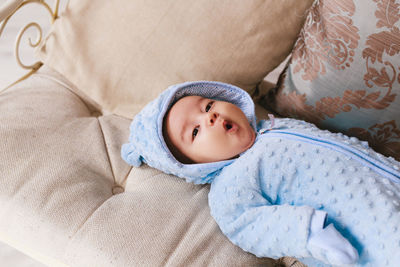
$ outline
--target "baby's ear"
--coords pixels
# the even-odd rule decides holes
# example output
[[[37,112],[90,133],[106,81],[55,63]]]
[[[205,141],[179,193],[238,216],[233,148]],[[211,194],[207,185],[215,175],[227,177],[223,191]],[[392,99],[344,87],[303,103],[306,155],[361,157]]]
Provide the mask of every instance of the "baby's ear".
[[[135,148],[131,143],[127,143],[122,146],[121,153],[122,158],[128,163],[133,166],[138,167],[142,164],[141,157],[136,151]]]

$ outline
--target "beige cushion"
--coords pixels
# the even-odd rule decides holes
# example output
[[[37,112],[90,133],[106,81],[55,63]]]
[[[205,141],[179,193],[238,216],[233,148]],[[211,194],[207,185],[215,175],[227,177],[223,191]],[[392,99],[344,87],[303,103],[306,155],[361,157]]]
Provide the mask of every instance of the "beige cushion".
[[[0,198],[0,238],[34,255],[40,255],[39,260],[45,259],[48,266],[114,266],[248,266],[264,264],[272,267],[273,261],[269,259],[259,259],[231,244],[221,232],[209,213],[207,202],[208,186],[197,186],[147,167],[131,169],[120,157],[120,147],[128,138],[130,120],[114,115],[100,114],[94,105],[69,89],[70,85],[57,74],[45,69],[27,80],[0,94],[0,171],[1,175]]]
[[[400,161],[400,36],[400,0],[390,1],[383,4],[378,1],[348,0],[321,0],[312,9],[293,51],[293,56],[289,65],[281,77],[279,86],[274,93],[265,98],[265,104],[283,116],[300,118],[314,123],[323,128],[344,133],[368,141],[370,146],[382,154],[393,157]]]
[[[104,108],[116,114],[131,118],[148,102],[153,99],[169,85],[190,80],[217,80],[234,84],[248,90],[254,89],[259,82],[289,54],[302,25],[306,14],[313,0],[221,0],[162,0],[113,0],[71,0],[65,13],[57,20],[51,33],[38,53],[42,61],[62,74]]]

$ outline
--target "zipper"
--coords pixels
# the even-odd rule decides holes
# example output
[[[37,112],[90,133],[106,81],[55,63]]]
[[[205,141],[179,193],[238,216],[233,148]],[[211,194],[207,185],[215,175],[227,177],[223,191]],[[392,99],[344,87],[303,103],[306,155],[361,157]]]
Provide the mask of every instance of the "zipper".
[[[372,169],[376,172],[384,176],[392,181],[396,183],[400,183],[400,176],[399,167],[393,164],[393,168],[361,151],[344,143],[318,137],[311,135],[288,130],[273,129],[261,129],[258,134],[268,137],[287,138],[304,142],[313,144],[331,149],[337,151],[357,160],[362,164]]]

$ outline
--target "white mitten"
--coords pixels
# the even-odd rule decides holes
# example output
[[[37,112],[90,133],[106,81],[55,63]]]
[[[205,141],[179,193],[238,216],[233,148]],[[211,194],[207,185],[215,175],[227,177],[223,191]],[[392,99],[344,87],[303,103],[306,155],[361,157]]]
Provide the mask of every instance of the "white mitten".
[[[311,219],[310,234],[307,246],[313,257],[326,263],[337,265],[348,265],[356,263],[358,259],[358,253],[356,249],[351,245],[349,241],[340,234],[332,224],[330,224],[324,228],[324,225],[326,216],[326,212],[316,210],[314,214]]]

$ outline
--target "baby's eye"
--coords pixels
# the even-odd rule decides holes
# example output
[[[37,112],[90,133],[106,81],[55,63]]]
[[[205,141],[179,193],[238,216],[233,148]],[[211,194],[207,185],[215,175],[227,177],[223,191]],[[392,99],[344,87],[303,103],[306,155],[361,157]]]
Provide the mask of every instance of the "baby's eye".
[[[206,112],[208,112],[211,108],[214,102],[215,101],[210,101],[207,105],[205,109]]]
[[[197,126],[196,129],[195,127],[192,133],[192,138],[194,139],[197,135],[199,130]]]

